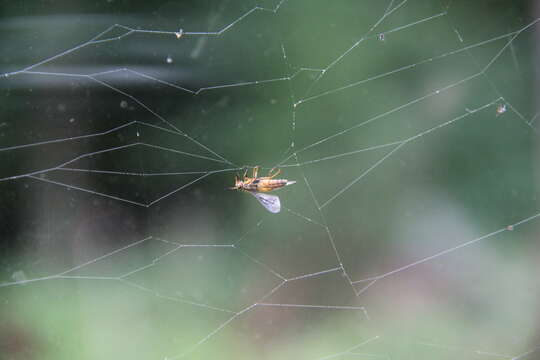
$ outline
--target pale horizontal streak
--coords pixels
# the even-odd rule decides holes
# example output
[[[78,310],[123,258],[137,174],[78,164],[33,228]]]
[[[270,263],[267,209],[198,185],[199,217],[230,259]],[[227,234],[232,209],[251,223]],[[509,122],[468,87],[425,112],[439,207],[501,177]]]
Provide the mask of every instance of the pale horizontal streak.
[[[326,305],[322,305],[300,304],[292,304],[270,303],[257,303],[256,306],[273,307],[299,308],[310,308],[330,310],[357,310],[364,311],[366,307],[360,306],[359,307],[353,306],[344,306]]]
[[[120,24],[115,24],[110,26],[103,31],[92,37],[91,39],[57,54],[44,59],[26,67],[20,70],[0,74],[0,76],[7,77],[25,72],[37,67],[74,52],[87,46],[119,40],[134,33],[141,33],[161,35],[176,35],[178,31],[169,31],[146,29],[136,29]],[[275,14],[279,9],[285,0],[283,0],[274,8],[265,8],[260,6],[256,6],[243,14],[229,24],[218,31],[212,32],[198,32],[182,31],[182,35],[220,35],[257,10],[273,12]],[[118,28],[126,30],[126,33],[113,37],[102,39],[98,39],[101,37],[115,29]]]

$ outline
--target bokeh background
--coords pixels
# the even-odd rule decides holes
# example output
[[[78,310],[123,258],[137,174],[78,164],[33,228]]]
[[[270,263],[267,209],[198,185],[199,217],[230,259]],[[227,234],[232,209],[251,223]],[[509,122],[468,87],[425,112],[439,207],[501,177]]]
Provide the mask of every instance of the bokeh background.
[[[533,1],[491,0],[329,1],[50,1],[1,1],[0,106],[0,359],[164,359],[184,355],[188,359],[487,359],[538,358],[539,335],[539,208],[537,122],[538,5]],[[279,192],[284,209],[274,216],[248,195],[226,190],[243,167],[262,166],[264,173],[277,164],[296,184]],[[220,35],[129,33],[119,26],[96,40],[112,39],[67,52],[22,74],[21,70],[86,42],[116,23],[132,29],[210,33],[234,24]],[[422,134],[390,154],[395,143]],[[274,80],[245,86],[243,82]]]

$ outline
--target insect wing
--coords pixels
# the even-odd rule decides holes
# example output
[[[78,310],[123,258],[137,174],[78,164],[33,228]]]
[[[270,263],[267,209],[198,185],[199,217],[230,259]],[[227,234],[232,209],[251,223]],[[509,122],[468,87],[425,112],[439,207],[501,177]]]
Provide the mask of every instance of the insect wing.
[[[261,193],[255,192],[250,192],[267,210],[273,213],[277,213],[280,212],[281,208],[280,199],[278,196]]]

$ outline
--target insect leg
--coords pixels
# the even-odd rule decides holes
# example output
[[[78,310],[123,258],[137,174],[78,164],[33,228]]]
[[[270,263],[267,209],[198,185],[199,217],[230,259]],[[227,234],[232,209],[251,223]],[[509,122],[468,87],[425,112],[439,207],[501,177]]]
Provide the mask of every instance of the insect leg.
[[[257,178],[259,166],[255,166],[253,169],[253,174],[252,176],[254,179]]]
[[[281,170],[279,169],[273,168],[269,171],[268,175],[268,179],[271,179],[275,177],[281,173]]]

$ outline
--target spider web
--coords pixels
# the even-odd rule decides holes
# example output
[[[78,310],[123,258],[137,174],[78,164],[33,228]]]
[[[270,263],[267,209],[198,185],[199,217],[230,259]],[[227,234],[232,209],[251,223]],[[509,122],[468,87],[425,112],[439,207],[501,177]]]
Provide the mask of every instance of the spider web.
[[[4,22],[4,60],[0,82],[4,107],[0,142],[4,258],[0,286],[4,302],[2,335],[9,354],[47,358],[207,359],[212,358],[324,359],[375,358],[471,358],[533,359],[537,354],[539,342],[537,324],[538,220],[540,216],[534,165],[539,110],[535,101],[535,34],[540,19],[527,15],[526,3],[407,0],[348,2],[337,3],[282,0],[262,3],[240,2],[153,5],[139,10],[148,17],[117,15],[124,8],[96,8],[102,15],[81,16],[75,26],[70,15],[47,15],[24,18],[18,8]],[[279,191],[283,209],[278,216],[265,211],[252,197],[226,190],[237,174],[260,164],[264,173],[277,166],[295,185]]]

